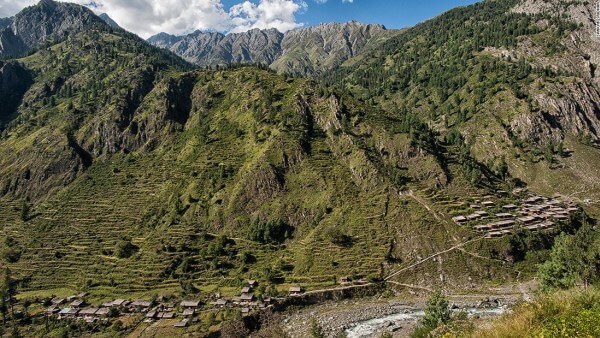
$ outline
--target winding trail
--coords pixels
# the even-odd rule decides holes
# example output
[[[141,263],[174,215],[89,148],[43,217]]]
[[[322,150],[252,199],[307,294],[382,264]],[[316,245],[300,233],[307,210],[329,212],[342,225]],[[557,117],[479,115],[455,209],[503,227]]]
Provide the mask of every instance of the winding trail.
[[[384,281],[388,282],[387,281],[403,272],[413,268],[424,263],[432,259],[442,255],[460,248],[468,244],[484,239],[483,235],[482,237],[478,237],[456,245],[448,249],[436,253],[419,261],[401,269],[389,275],[388,277],[384,278]]]

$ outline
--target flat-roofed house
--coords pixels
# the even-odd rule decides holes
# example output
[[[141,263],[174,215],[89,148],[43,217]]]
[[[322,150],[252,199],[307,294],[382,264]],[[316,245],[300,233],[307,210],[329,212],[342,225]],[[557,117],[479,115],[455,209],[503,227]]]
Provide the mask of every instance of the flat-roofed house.
[[[477,220],[482,218],[482,216],[480,214],[476,213],[469,215],[466,217],[468,221],[472,221]]]
[[[498,238],[503,236],[502,232],[496,231],[492,232],[489,232],[486,236],[486,238]]]
[[[510,227],[515,225],[515,221],[511,220],[503,220],[505,221],[501,221],[497,222],[498,227],[501,228]]]
[[[78,312],[78,316],[85,319],[90,318],[96,317],[96,313],[97,313],[99,309],[97,308],[85,308],[87,309],[83,309]]]
[[[290,296],[296,296],[301,294],[302,292],[302,288],[299,286],[293,286],[289,288],[289,292]]]
[[[199,307],[201,303],[201,301],[197,300],[190,300],[186,301],[182,301],[180,304],[180,307],[184,309],[195,309]]]
[[[177,328],[184,328],[188,326],[189,322],[188,318],[178,322],[172,325]]]
[[[526,225],[531,224],[535,222],[537,218],[532,216],[527,216],[519,218],[518,217],[518,221]]]
[[[111,307],[119,308],[120,307],[125,307],[130,303],[128,300],[122,299],[116,299],[110,304],[112,304]]]
[[[488,200],[484,201],[481,204],[486,207],[491,208],[489,207],[494,207],[495,205],[496,204],[492,201]]]
[[[75,300],[68,306],[72,308],[76,308],[78,309],[82,307],[84,305],[85,301],[80,299],[76,300]]]
[[[47,316],[51,316],[59,313],[61,310],[59,307],[55,306],[50,306],[44,310],[44,314]]]
[[[110,309],[108,308],[101,308],[94,314],[98,317],[108,316],[110,313]]]
[[[240,301],[243,302],[252,302],[254,298],[254,295],[249,293],[245,293],[240,296]]]
[[[468,221],[466,217],[462,216],[455,216],[457,217],[453,217],[452,220],[456,223],[464,223]]]
[[[223,307],[227,305],[228,304],[228,300],[224,298],[220,298],[215,301],[210,303],[210,305],[216,306],[219,307]]]

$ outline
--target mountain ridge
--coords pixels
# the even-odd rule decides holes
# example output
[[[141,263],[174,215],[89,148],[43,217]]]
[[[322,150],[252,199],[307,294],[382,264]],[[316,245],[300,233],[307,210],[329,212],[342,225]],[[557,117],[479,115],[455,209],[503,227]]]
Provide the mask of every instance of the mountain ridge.
[[[160,33],[146,40],[151,44],[171,51],[192,63],[203,67],[211,66],[224,65],[232,63],[268,65],[280,73],[290,73],[300,75],[318,76],[324,72],[334,68],[349,58],[359,53],[369,42],[391,32],[382,25],[357,23],[355,20],[344,23],[326,23],[314,26],[292,30],[282,33],[274,29],[254,29],[246,32],[225,34],[216,32],[203,32],[199,31],[183,36],[176,36],[165,33]]]
[[[98,26],[105,23],[90,10],[84,7],[75,4],[58,2],[51,0],[41,0],[37,5],[31,6],[24,9],[12,18],[9,26],[0,30],[0,58],[14,58],[22,56],[26,54],[32,50],[41,46],[51,39],[61,40],[65,38],[70,34],[75,34],[92,26]]]

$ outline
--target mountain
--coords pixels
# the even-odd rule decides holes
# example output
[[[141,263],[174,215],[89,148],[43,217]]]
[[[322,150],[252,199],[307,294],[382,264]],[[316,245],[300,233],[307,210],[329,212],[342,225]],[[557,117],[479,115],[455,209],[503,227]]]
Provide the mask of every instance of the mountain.
[[[403,31],[387,32],[381,27],[354,23],[322,25],[281,34],[274,30],[225,35],[198,32],[182,38],[162,34],[151,39],[154,44],[182,51],[198,48],[188,56],[199,62],[269,62],[272,68],[231,65],[214,70],[196,69],[169,51],[152,46],[132,34],[111,27],[82,7],[45,1],[16,15],[15,21],[35,12],[28,24],[32,32],[52,27],[34,44],[15,34],[2,41],[22,43],[29,55],[0,62],[0,237],[0,258],[25,298],[44,298],[85,289],[94,305],[113,298],[207,299],[217,292],[232,297],[248,279],[259,280],[260,295],[285,296],[290,286],[300,285],[313,291],[338,287],[340,276],[382,287],[388,284],[419,291],[437,288],[478,291],[533,279],[537,265],[553,255],[548,274],[579,282],[574,271],[559,269],[568,245],[578,242],[577,255],[592,238],[594,218],[599,216],[598,80],[596,72],[599,45],[593,36],[592,5],[585,1],[553,2],[505,0],[483,2],[454,10]],[[541,217],[535,228],[505,228],[485,234],[473,226],[498,222],[510,204]],[[216,319],[204,318],[192,331],[208,335],[229,313]],[[597,271],[596,254],[577,261],[585,273]],[[47,336],[46,325],[32,322],[32,336]],[[48,15],[48,8],[81,15]],[[315,78],[287,77],[288,72],[312,74]],[[462,224],[460,215],[483,219]],[[550,251],[559,232],[558,241],[560,250]],[[531,205],[533,196],[546,204]],[[76,18],[91,16],[87,24]]]
[[[103,13],[99,15],[99,18],[103,20],[106,23],[113,28],[121,28],[108,14],[104,13]]]
[[[594,34],[594,7],[586,1],[513,1],[486,1],[472,6],[454,9],[445,14],[406,30],[347,62],[334,74],[328,77],[329,83],[350,90],[357,96],[402,121],[422,120],[440,137],[453,140],[480,163],[507,166],[510,174],[545,192],[573,194],[582,200],[595,200],[600,197],[600,174],[594,167],[599,165],[600,153],[598,146],[600,122],[597,103],[600,95],[596,68],[600,61],[600,46]]]
[[[264,30],[253,29],[247,32],[227,35],[219,33],[205,33],[198,31],[186,36],[178,37],[162,33],[152,37],[147,41],[155,46],[168,49],[187,60],[200,66],[223,65],[233,63],[260,64],[270,64],[280,53],[280,46],[283,35],[274,29]]]
[[[489,186],[475,186],[462,179],[462,168],[439,160],[443,151],[423,126],[415,124],[411,133],[398,131],[395,120],[344,93],[303,78],[290,78],[252,67],[231,67],[221,71],[189,70],[185,63],[123,31],[113,30],[103,23],[4,66],[8,84],[0,89],[14,91],[13,110],[4,114],[0,142],[0,232],[12,240],[0,242],[0,251],[8,253],[8,267],[32,289],[48,289],[55,285],[109,288],[117,293],[167,288],[176,281],[217,285],[244,277],[291,283],[308,277],[318,286],[327,286],[336,274],[379,280],[402,262],[412,262],[444,250],[448,245],[473,235],[469,228],[456,226],[448,213],[463,194],[484,196],[509,185],[490,172],[480,179]],[[445,256],[447,264],[464,267],[440,272],[455,286],[481,279],[481,270],[503,272],[507,267],[457,253]],[[425,273],[405,277],[411,282],[425,282]],[[427,273],[439,270],[435,262],[421,267]],[[137,249],[125,255],[119,248],[124,244]],[[442,187],[448,199],[434,197],[434,192]],[[27,74],[22,85],[11,74]],[[486,248],[474,243],[472,250],[485,253]],[[327,50],[336,50],[339,46],[327,43]]]
[[[353,21],[342,24],[334,23],[328,23],[306,28],[288,31],[285,35],[281,43],[282,48],[281,55],[271,64],[271,68],[281,73],[290,73],[294,74],[319,76],[334,69],[346,60],[357,55],[370,43],[374,44],[379,39],[389,35],[384,26],[359,23]]]
[[[190,62],[200,66],[210,66],[234,63],[247,64],[258,64],[269,65],[278,72],[317,76],[326,71],[331,70],[349,58],[356,55],[370,42],[384,36],[388,33],[383,26],[349,22],[344,24],[332,23],[312,27],[289,31],[283,34],[274,29],[266,30],[254,29],[243,33],[223,34],[198,31],[188,35],[179,37],[162,33],[149,38],[148,42],[158,47],[168,49]]]
[[[0,18],[0,28],[4,28],[10,26],[11,22],[12,24],[12,19],[10,18]]]
[[[51,0],[41,0],[37,5],[29,7],[20,12],[12,20],[10,26],[0,30],[0,58],[5,58],[21,56],[36,48],[41,46],[51,39],[56,40],[61,40],[72,34],[75,34],[92,26],[97,26],[105,23],[89,10],[84,7],[72,4],[56,2]]]

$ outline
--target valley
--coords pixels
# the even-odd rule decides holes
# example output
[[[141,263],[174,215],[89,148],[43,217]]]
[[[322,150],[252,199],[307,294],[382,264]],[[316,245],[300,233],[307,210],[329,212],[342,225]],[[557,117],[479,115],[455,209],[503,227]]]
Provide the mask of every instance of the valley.
[[[3,323],[0,337],[14,332],[21,336],[164,337],[374,337],[480,336],[510,316],[536,316],[521,304],[552,304],[566,322],[583,312],[580,336],[592,335],[600,253],[597,221],[600,216],[600,90],[595,70],[600,61],[600,44],[594,36],[593,3],[586,1],[489,0],[457,8],[401,31],[357,22],[323,24],[281,32],[269,29],[226,34],[198,31],[181,37],[162,33],[146,41],[120,27],[116,21],[75,4],[45,0],[0,23],[0,296]],[[556,329],[550,320],[531,323],[533,333]],[[572,301],[556,306],[561,291]]]

